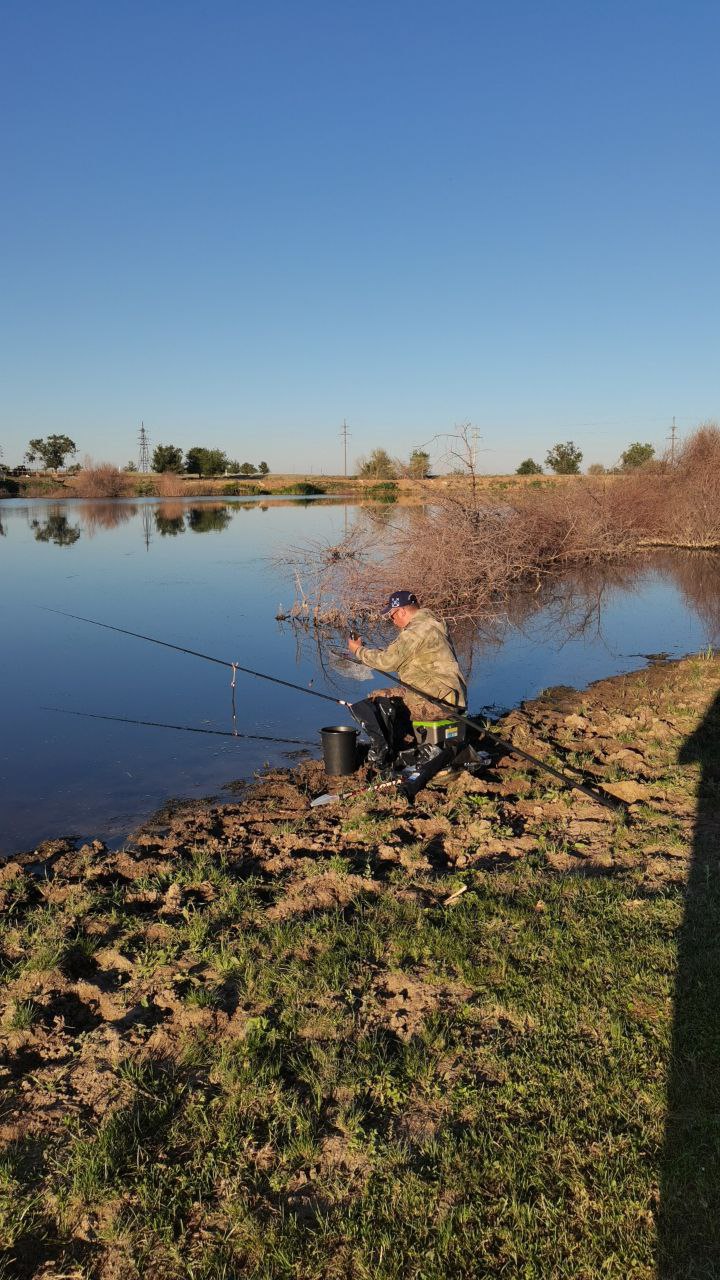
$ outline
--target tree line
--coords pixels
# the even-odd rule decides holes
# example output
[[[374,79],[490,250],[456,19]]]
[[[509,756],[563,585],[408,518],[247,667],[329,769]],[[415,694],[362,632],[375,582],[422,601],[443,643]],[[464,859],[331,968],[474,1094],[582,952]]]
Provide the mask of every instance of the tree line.
[[[266,461],[256,463],[230,460],[223,450],[194,446],[184,453],[180,447],[170,444],[158,444],[152,453],[151,470],[157,473],[194,474],[206,478],[232,473],[248,476],[269,474],[270,469]],[[367,456],[360,457],[356,463],[356,473],[360,478],[391,481],[403,476],[418,479],[426,478],[430,470],[430,455],[422,449],[414,449],[407,461],[392,457],[385,448],[376,448]],[[76,443],[66,434],[53,434],[45,438],[31,438],[24,457],[30,465],[40,461],[45,469],[56,471],[65,466],[66,459],[77,454]],[[557,475],[579,475],[583,454],[573,440],[556,443],[545,455],[545,466]],[[622,453],[618,465],[610,471],[628,471],[645,465],[654,460],[655,450],[651,444],[635,441]],[[529,456],[516,469],[517,475],[540,475],[545,471],[542,465]],[[604,474],[607,468],[596,462],[588,467],[589,474]],[[134,472],[138,468],[131,461],[124,470]]]
[[[173,445],[159,444],[152,453],[151,470],[158,473],[166,472],[198,474],[204,478],[233,472],[244,475],[267,475],[270,469],[266,461],[262,461],[257,464],[247,461],[242,463],[228,458],[223,450],[195,446],[183,453],[182,449]],[[64,434],[52,434],[45,438],[31,438],[24,457],[29,466],[41,461],[45,470],[56,471],[64,467],[67,459],[78,454],[77,446],[69,436]],[[135,462],[129,462],[124,470],[131,472],[138,471]]]
[[[179,447],[169,444],[159,444],[154,450],[151,462],[151,470],[157,473],[183,473],[197,474],[205,478],[230,473],[237,473],[243,475],[267,475],[270,469],[266,461],[261,461],[257,464],[246,461],[241,463],[231,459],[221,450],[195,446],[186,451],[185,456]]]
[[[545,465],[556,474],[561,475],[579,474],[583,453],[572,440],[553,446],[546,454]],[[619,465],[610,471],[629,471],[645,465],[654,459],[655,449],[650,443],[633,442],[621,455]],[[526,458],[516,469],[517,475],[538,475],[543,473],[543,466],[531,458]],[[588,467],[588,474],[604,474],[607,470],[603,464],[595,463]]]
[[[376,448],[368,455],[358,459],[356,464],[358,477],[380,480],[393,480],[403,476],[419,479],[426,478],[430,470],[430,455],[422,449],[413,450],[407,462],[392,457],[385,448]],[[573,441],[565,441],[554,445],[546,454],[545,465],[554,473],[560,475],[579,474],[583,456],[582,452]],[[644,465],[653,460],[655,453],[654,447],[649,443],[633,442],[622,454],[618,466],[610,470],[631,470]],[[526,458],[516,469],[517,475],[539,475],[544,473],[544,467],[531,458]],[[463,472],[469,470],[469,450],[468,457],[459,452],[455,457],[465,464],[459,470]],[[592,464],[588,469],[590,474],[603,474],[607,469],[601,464]]]

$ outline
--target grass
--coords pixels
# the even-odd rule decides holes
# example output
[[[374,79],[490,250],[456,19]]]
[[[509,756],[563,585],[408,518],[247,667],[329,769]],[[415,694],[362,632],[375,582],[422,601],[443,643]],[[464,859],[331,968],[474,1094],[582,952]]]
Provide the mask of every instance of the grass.
[[[367,488],[364,496],[368,499],[383,503],[393,503],[397,501],[399,494],[399,490],[398,485],[394,482],[390,481],[378,483]]]
[[[303,481],[296,481],[275,491],[280,494],[307,496],[318,496],[325,493],[326,489],[311,482]]]
[[[662,1138],[664,1082],[679,900],[661,897],[630,913],[626,886],[604,879],[568,882],[526,866],[511,874],[467,873],[468,891],[451,911],[427,910],[387,897],[363,903],[349,920],[342,913],[260,929],[252,940],[227,930],[216,943],[242,999],[266,1011],[247,1018],[241,1039],[221,1044],[189,1032],[190,1066],[148,1067],[131,1078],[132,1099],[92,1132],[77,1123],[59,1144],[49,1144],[27,1184],[13,1182],[11,1197],[35,1205],[38,1185],[79,1214],[115,1205],[113,1221],[139,1266],[144,1256],[168,1275],[324,1276],[340,1246],[346,1273],[384,1278],[506,1274],[571,1276],[651,1274],[657,1157]],[[448,980],[473,990],[452,1008],[431,1014],[416,1036],[406,1041],[370,1016],[372,981],[376,969],[421,972],[430,984]],[[213,929],[209,918],[173,929],[181,948],[200,955]],[[197,986],[186,997],[187,1004],[209,1009],[219,1002],[216,988]],[[343,1151],[335,1166],[322,1158],[328,1140]],[[219,1239],[205,1237],[200,1227],[222,1221]],[[32,1021],[17,1006],[15,1026]],[[313,964],[304,958],[307,941],[314,943]],[[151,971],[146,957],[138,957],[142,976]]]

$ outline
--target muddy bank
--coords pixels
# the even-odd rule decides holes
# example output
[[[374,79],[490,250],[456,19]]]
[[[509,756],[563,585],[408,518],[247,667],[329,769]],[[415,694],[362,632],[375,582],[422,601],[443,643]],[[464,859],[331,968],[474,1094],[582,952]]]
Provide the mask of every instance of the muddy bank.
[[[142,1274],[141,1249],[128,1223],[143,1223],[142,1197],[127,1174],[124,1189],[102,1174],[86,1189],[79,1171],[57,1174],[69,1133],[88,1157],[96,1133],[110,1133],[163,1082],[216,1101],[234,1091],[219,1067],[238,1053],[276,1053],[292,1006],[293,1045],[341,1043],[351,1059],[367,1044],[431,1045],[430,1029],[461,1019],[487,1090],[506,1079],[489,1048],[500,1037],[508,1052],[532,1029],[524,1014],[488,1000],[469,966],[438,958],[408,942],[376,941],[362,957],[362,977],[346,975],[355,958],[334,961],[317,990],[310,975],[324,964],[326,921],[347,949],[362,913],[432,921],[436,934],[451,930],[459,904],[512,883],[515,872],[530,876],[530,915],[541,921],[557,883],[605,878],[622,887],[624,910],[642,914],[648,901],[685,884],[695,828],[698,764],[678,764],[682,745],[700,724],[720,684],[720,660],[699,658],[657,665],[577,691],[559,688],[509,714],[499,726],[505,738],[557,765],[569,760],[628,806],[616,813],[565,790],[512,754],[497,752],[492,767],[480,778],[463,773],[436,781],[411,805],[392,792],[363,794],[339,806],[310,809],[310,800],[329,785],[318,761],[271,774],[239,790],[231,803],[171,805],[115,853],[98,840],[80,847],[58,840],[9,862],[0,871],[2,990],[0,994],[0,1139],[8,1151],[21,1152],[33,1194],[30,1226],[10,1229],[7,1255],[21,1276],[89,1275],[106,1277]],[[312,1225],[318,1215],[367,1193],[379,1143],[351,1136],[339,1084],[325,1085],[320,1066],[314,1076],[302,1068],[298,1107],[310,1089],[319,1109],[310,1153],[296,1143],[291,1158],[259,1120],[243,1157],[254,1170],[251,1200],[260,1223],[280,1212]],[[397,1093],[390,1087],[378,1113],[405,1150],[438,1136],[445,1112],[442,1096]],[[183,1228],[195,1249],[230,1231],[232,1214],[219,1181],[183,1210]],[[251,959],[263,938],[265,968],[291,963],[307,971],[308,992],[272,990]],[[158,1275],[186,1274],[157,1237]],[[147,1157],[153,1165],[183,1160],[175,1150]]]

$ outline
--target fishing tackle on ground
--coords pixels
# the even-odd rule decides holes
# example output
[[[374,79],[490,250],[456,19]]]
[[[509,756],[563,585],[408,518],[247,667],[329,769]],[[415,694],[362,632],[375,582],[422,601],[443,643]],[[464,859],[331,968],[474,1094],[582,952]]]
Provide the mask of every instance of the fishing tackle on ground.
[[[456,721],[476,732],[480,730],[507,750],[523,758],[548,773],[566,786],[579,790],[595,802],[614,811],[621,807],[628,808],[623,801],[613,800],[581,781],[569,777],[564,773],[504,739],[494,731],[489,722],[471,717],[458,711],[456,707],[445,700],[430,695],[390,673],[382,672],[383,677],[387,677],[395,684],[421,697],[444,711],[447,719]],[[584,776],[571,765],[566,765],[567,770],[581,780]],[[362,666],[367,665],[354,658],[348,660]]]

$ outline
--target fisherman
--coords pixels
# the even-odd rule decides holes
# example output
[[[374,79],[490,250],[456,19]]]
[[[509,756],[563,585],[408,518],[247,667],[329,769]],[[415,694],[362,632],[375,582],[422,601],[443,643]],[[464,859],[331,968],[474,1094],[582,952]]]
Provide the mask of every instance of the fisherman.
[[[420,607],[416,594],[408,590],[398,590],[391,594],[381,613],[390,619],[400,634],[384,649],[369,648],[358,638],[351,635],[347,645],[353,656],[365,665],[381,672],[396,672],[399,679],[430,696],[450,703],[460,712],[464,712],[467,704],[467,688],[444,623],[428,609]],[[371,742],[368,762],[381,772],[387,770],[398,751],[414,738],[412,721],[436,720],[443,714],[437,705],[407,690],[387,689],[379,690],[366,699],[352,705],[353,713],[366,730]]]

